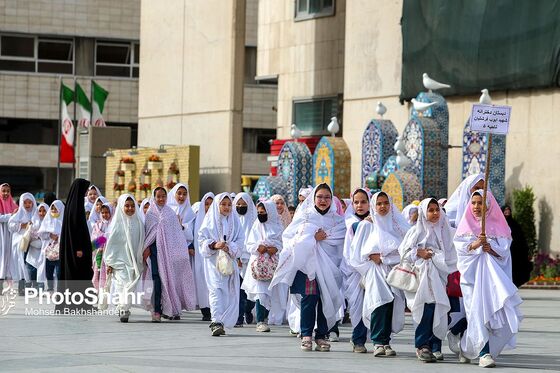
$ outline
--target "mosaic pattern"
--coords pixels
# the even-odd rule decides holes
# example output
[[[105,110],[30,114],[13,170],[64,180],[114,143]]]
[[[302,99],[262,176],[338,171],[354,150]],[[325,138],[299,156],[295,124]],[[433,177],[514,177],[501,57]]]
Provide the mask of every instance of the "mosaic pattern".
[[[416,175],[422,187],[422,190],[425,196],[433,196],[439,198],[443,196],[447,196],[447,168],[443,164],[442,154],[448,149],[442,147],[440,132],[435,121],[430,118],[424,117],[412,117],[406,127],[403,133],[403,137],[405,142],[406,156],[411,160],[411,164],[404,170]]]
[[[463,137],[462,175],[463,179],[472,174],[481,173],[485,172],[487,158],[488,144],[488,135],[485,133],[474,132],[470,131],[469,122],[468,120],[464,128]],[[493,135],[492,148],[491,165],[489,181],[490,188],[499,204],[502,205],[505,203],[505,166],[506,144],[506,135]]]
[[[284,144],[278,156],[278,175],[282,177],[286,183],[287,193],[287,204],[295,207],[298,203],[298,193],[301,188],[312,184],[313,167],[313,158],[307,145],[302,142],[290,142]]]
[[[426,103],[435,102],[437,103],[422,113],[416,112],[413,107],[411,110],[411,117],[423,118],[430,118],[434,120],[440,132],[441,144],[446,147],[449,143],[449,113],[447,103],[443,96],[435,92],[420,92],[416,98],[417,101]],[[443,173],[442,177],[447,181],[448,175],[448,151],[441,151],[441,160],[443,169]],[[441,195],[447,195],[447,185],[445,185],[444,194]]]
[[[392,172],[397,171],[398,167],[396,160],[396,155],[393,155],[388,158],[383,167],[381,171],[381,175],[386,178]]]
[[[350,195],[350,180],[351,158],[349,149],[342,137],[322,137],[315,150],[313,157],[313,177],[314,185],[325,183],[330,185],[336,195],[343,198]]]
[[[287,196],[287,191],[286,184],[284,180],[281,176],[261,176],[257,182],[254,189],[253,193],[257,195],[259,198],[268,199],[273,195],[278,194],[282,195],[285,199]]]
[[[366,178],[375,172],[381,170],[386,161],[391,155],[395,155],[394,146],[398,133],[393,123],[389,120],[380,120],[372,119],[366,127],[362,137],[362,185],[366,184]]]
[[[394,204],[401,210],[407,205],[411,203],[415,200],[422,200],[422,189],[419,181],[416,175],[412,173],[400,170],[398,170],[389,174],[382,187],[382,191],[388,194],[392,199]]]

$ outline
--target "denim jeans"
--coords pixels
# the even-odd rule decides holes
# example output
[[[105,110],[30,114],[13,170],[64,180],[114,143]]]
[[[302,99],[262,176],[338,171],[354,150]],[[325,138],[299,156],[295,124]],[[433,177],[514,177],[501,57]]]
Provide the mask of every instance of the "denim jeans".
[[[433,334],[433,323],[435,308],[435,303],[429,304],[424,304],[424,308],[422,318],[415,331],[415,346],[417,349],[422,348],[427,348],[431,351],[441,351],[441,340]]]
[[[353,329],[352,334],[352,341],[354,345],[365,345],[367,340],[367,331],[368,331],[362,320],[360,320],[359,324]]]
[[[256,303],[256,316],[257,322],[265,322],[266,318],[268,317],[269,311],[265,307],[261,305],[259,300],[257,300]]]
[[[60,271],[60,260],[52,261],[46,260],[45,267],[46,273],[47,285],[49,290],[54,290],[54,273],[56,272],[57,279],[59,277]]]
[[[153,297],[152,299],[154,307],[154,312],[160,314],[162,313],[161,296],[162,288],[161,279],[159,275],[157,256],[157,247],[155,242],[150,247],[150,258],[152,275],[153,285]]]
[[[322,309],[322,303],[319,294],[315,295],[302,295],[301,306],[301,320],[300,324],[301,330],[301,335],[304,337],[311,337],[315,326],[315,322],[317,322],[317,327],[315,337],[315,339],[325,339],[328,332],[327,322]]]
[[[371,319],[371,328],[370,326],[371,334],[371,339],[374,344],[381,345],[388,345],[390,342],[391,333],[392,329],[392,317],[393,311],[394,301],[390,302],[378,307],[372,312]]]

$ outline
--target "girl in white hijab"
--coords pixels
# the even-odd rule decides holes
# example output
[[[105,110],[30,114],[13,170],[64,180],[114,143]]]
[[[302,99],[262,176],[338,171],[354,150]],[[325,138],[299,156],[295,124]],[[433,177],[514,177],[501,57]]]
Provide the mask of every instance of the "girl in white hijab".
[[[32,219],[31,233],[31,237],[28,249],[24,256],[28,273],[29,273],[32,288],[38,286],[43,287],[46,281],[45,270],[45,262],[44,255],[42,252],[42,242],[38,233],[38,232],[50,207],[45,203],[40,203]]]
[[[431,362],[444,359],[441,350],[441,342],[445,337],[448,327],[448,313],[450,305],[446,290],[447,276],[456,269],[457,259],[453,244],[454,229],[450,227],[446,216],[435,199],[427,198],[422,201],[419,206],[420,211],[417,224],[410,229],[399,247],[399,251],[402,259],[414,263],[419,272],[419,286],[416,292],[405,292],[408,307],[411,311],[413,320],[416,326],[415,341],[416,353],[419,360],[426,362]]]
[[[410,226],[414,226],[416,223],[418,219],[419,212],[418,207],[416,204],[409,204],[402,210],[402,214],[403,216],[407,221]]]
[[[84,206],[86,211],[93,211],[95,206],[94,206],[96,201],[98,197],[102,196],[101,192],[100,192],[99,188],[92,184],[88,188],[85,196],[84,197]]]
[[[474,174],[467,177],[463,180],[447,201],[445,205],[445,210],[451,225],[451,226],[456,228],[459,224],[469,203],[470,197],[473,192],[479,189],[482,189],[484,185],[484,174],[480,173],[478,174]]]
[[[136,286],[144,270],[143,253],[143,247],[145,236],[144,225],[137,211],[137,203],[133,196],[129,194],[123,194],[118,198],[118,202],[114,217],[112,218],[109,229],[110,233],[106,246],[103,259],[107,267],[107,274],[113,276],[113,289],[118,295],[118,303],[117,308],[119,312],[121,322],[128,322],[132,297],[135,292]]]
[[[44,257],[45,273],[48,288],[50,291],[54,291],[54,274],[58,279],[60,272],[60,259],[54,260],[49,260],[46,256],[45,251],[49,245],[53,245],[59,242],[61,232],[65,206],[61,200],[55,200],[51,205],[48,213],[42,223],[38,233],[43,242],[42,247],[42,253]]]
[[[281,309],[282,305],[285,301],[277,291],[278,286],[274,292],[269,289],[270,281],[273,274],[271,271],[269,279],[256,279],[257,275],[253,269],[259,260],[263,262],[266,261],[270,262],[274,258],[277,260],[279,253],[282,249],[282,235],[283,229],[274,202],[269,201],[257,203],[258,219],[253,224],[246,241],[246,247],[250,254],[248,275],[247,273],[244,279],[242,289],[246,291],[248,300],[256,302],[257,325],[256,328],[257,332],[268,332],[271,330],[265,320],[268,316],[269,312],[272,308]]]
[[[305,351],[311,351],[313,330],[317,321],[317,330],[315,334],[316,351],[330,351],[330,345],[326,340],[328,331],[335,325],[339,318],[338,313],[343,303],[342,295],[340,290],[342,286],[342,275],[340,270],[333,261],[332,257],[338,257],[341,251],[346,230],[343,217],[339,215],[333,202],[333,196],[331,188],[326,184],[319,184],[296,211],[293,221],[283,233],[283,243],[284,247],[281,253],[278,266],[270,286],[271,291],[282,283],[291,286],[290,293],[301,295],[301,331],[302,339],[301,348]]]
[[[90,233],[90,235],[92,234],[94,226],[101,218],[101,207],[106,204],[109,204],[109,202],[105,197],[101,196],[99,196],[91,206],[91,211],[89,215],[88,221],[88,225]],[[89,189],[92,190],[96,190],[94,189]]]
[[[240,222],[236,214],[232,213],[232,199],[228,193],[221,193],[216,196],[205,217],[199,232],[199,250],[204,258],[204,265],[205,275],[208,287],[212,321],[210,325],[212,336],[218,336],[226,334],[224,328],[230,328],[234,326],[238,318],[239,308],[239,269],[236,264],[236,260],[240,254],[241,248],[244,244],[244,233]]]
[[[23,193],[20,198],[18,211],[9,219],[8,226],[9,229],[12,233],[12,244],[10,270],[11,278],[18,281],[18,289],[20,294],[24,294],[24,288],[30,281],[30,275],[25,264],[25,258],[26,252],[23,252],[20,248],[20,243],[28,227],[33,224],[32,220],[37,210],[37,205],[34,196],[30,193]]]
[[[400,290],[387,285],[386,278],[392,267],[400,262],[398,248],[406,233],[410,227],[386,193],[378,192],[372,196],[370,206],[371,221],[365,220],[359,223],[351,248],[353,255],[350,261],[351,266],[362,275],[362,283],[364,287],[364,299],[362,317],[364,324],[370,326],[371,338],[374,345],[374,356],[395,356],[396,352],[390,347],[391,333],[399,333],[404,328],[404,310],[405,306],[404,293]]]
[[[251,255],[247,247],[247,240],[252,227],[257,217],[257,209],[250,195],[244,192],[242,192],[237,194],[233,200],[233,205],[235,208],[233,213],[237,215],[242,226],[245,239],[244,245],[240,249],[240,253],[237,261],[240,271],[240,281],[242,285],[246,273],[248,261]],[[253,317],[252,310],[255,305],[253,301],[247,299],[247,295],[241,287],[240,294],[239,316],[235,327],[242,327],[245,319],[246,324],[251,324],[253,321]]]
[[[211,316],[208,287],[204,271],[204,258],[199,246],[199,233],[207,212],[212,204],[215,196],[212,192],[207,192],[202,198],[200,202],[194,203],[193,208],[196,212],[196,216],[194,226],[194,230],[193,234],[195,251],[194,262],[192,261],[193,276],[195,281],[197,300],[197,304],[202,314],[202,321],[211,321]],[[196,204],[198,204],[198,208],[194,209]]]
[[[145,198],[141,203],[139,208],[137,211],[138,214],[143,224],[145,221],[145,216],[150,204],[150,198]]]
[[[194,255],[193,236],[193,228],[194,220],[196,216],[191,206],[189,189],[187,185],[178,182],[169,192],[169,195],[167,200],[167,204],[176,214],[182,227],[185,238],[189,246],[189,253],[192,259]]]

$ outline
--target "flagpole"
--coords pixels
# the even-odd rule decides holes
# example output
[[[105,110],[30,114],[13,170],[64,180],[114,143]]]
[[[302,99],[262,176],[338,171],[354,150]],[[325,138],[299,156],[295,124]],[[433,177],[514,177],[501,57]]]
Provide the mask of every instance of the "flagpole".
[[[75,76],[74,79],[74,114],[73,123],[75,122],[76,123],[74,133],[74,158],[72,176],[72,180],[76,178],[76,165],[78,157],[77,157],[79,149],[79,145],[77,140],[78,138],[78,123],[76,120],[76,100],[76,82],[77,80]]]
[[[61,128],[62,124],[62,101],[63,97],[62,92],[62,76],[59,76],[59,107],[58,114],[59,112],[58,129],[58,148],[57,146],[58,151],[57,162],[56,185],[56,198],[60,198],[60,164],[61,140],[62,132]]]
[[[487,209],[486,205],[487,197],[488,183],[490,172],[491,157],[492,145],[492,133],[488,133],[488,147],[486,159],[485,174],[484,181],[483,194],[482,209],[481,232],[482,237],[486,237],[486,215]]]

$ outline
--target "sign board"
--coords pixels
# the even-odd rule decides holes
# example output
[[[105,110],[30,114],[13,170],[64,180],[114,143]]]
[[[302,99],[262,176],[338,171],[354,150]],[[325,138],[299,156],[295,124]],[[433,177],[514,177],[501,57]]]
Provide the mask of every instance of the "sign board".
[[[475,104],[472,108],[470,119],[470,127],[471,131],[481,132],[505,135],[509,132],[509,123],[511,110],[511,106],[499,106],[491,105]]]

